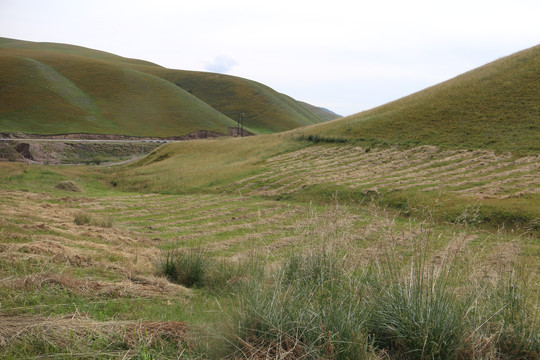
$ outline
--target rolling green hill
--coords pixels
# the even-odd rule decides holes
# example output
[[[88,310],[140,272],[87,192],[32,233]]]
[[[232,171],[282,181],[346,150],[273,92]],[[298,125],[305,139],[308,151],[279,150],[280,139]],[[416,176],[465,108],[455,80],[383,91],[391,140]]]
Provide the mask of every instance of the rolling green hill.
[[[527,153],[537,153],[540,149],[540,45],[493,62],[452,79],[409,96],[376,108],[344,118],[298,131],[306,136],[313,135],[332,138],[342,138],[399,145],[430,145],[476,149],[486,149]]]
[[[272,133],[326,121],[306,106],[259,83],[231,76],[166,69],[148,62],[120,57],[112,54],[70,45],[46,43],[36,43],[0,38],[0,67],[4,70],[0,83],[0,132],[17,132],[37,134],[82,133],[112,134],[142,136],[176,136],[188,134],[200,130],[209,130],[226,134],[229,127],[235,126],[238,111],[245,111],[245,129],[257,133]]]

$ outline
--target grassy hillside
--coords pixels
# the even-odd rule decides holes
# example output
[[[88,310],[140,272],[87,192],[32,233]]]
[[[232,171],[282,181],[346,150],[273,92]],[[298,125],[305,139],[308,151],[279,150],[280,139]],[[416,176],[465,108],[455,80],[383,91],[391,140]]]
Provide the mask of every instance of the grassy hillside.
[[[297,127],[319,123],[327,119],[301,103],[266,86],[257,82],[237,77],[219,74],[165,69],[148,66],[138,66],[138,70],[160,77],[184,89],[219,111],[227,115],[236,121],[238,111],[245,112],[244,121],[246,127],[263,133],[276,132],[293,129]]]
[[[331,122],[300,131],[304,135],[316,135],[324,137],[339,137],[382,144],[411,145],[429,145],[475,149],[487,149],[525,153],[536,153],[540,151],[540,45],[498,60],[445,82],[409,96],[374,109]]]
[[[210,141],[193,144],[171,144],[156,150],[145,159],[115,174],[114,178],[123,188],[140,191],[156,191],[170,193],[188,193],[201,190],[247,194],[272,198],[325,202],[335,197],[347,202],[357,203],[373,200],[400,210],[404,214],[424,214],[445,221],[463,221],[494,226],[520,226],[537,233],[540,210],[539,158],[540,154],[540,120],[538,96],[538,70],[540,47],[536,47],[490,64],[449,81],[371,111],[343,119],[255,139]],[[389,145],[408,145],[395,148]]]
[[[235,125],[238,111],[242,110],[246,113],[245,128],[253,132],[276,132],[325,121],[298,102],[263,85],[244,79],[215,74],[168,70],[147,62],[123,58],[112,54],[64,44],[36,43],[0,38],[0,64],[4,74],[0,80],[0,132],[18,132],[44,134],[73,133],[77,132],[145,136],[178,136],[204,129],[227,134],[227,128]]]
[[[182,89],[164,80],[130,68],[120,66],[103,61],[76,56],[29,50],[1,50],[0,55],[2,69],[8,69],[0,81],[0,130],[4,132],[15,132],[48,134],[69,133],[90,133],[117,134],[141,136],[164,136],[183,135],[201,129],[205,129],[226,133],[228,126],[235,126],[233,121]]]

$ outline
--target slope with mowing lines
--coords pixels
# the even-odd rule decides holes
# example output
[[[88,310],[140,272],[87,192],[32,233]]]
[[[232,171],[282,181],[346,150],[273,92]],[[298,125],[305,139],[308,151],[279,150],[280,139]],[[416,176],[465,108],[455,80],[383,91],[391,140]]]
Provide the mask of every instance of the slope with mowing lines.
[[[427,191],[445,191],[479,197],[505,198],[525,194],[540,194],[540,181],[537,176],[540,168],[540,155],[517,158],[507,155],[497,155],[490,151],[439,150],[433,147],[419,147],[404,151],[396,149],[366,150],[360,147],[347,146],[339,147],[316,146],[268,159],[267,170],[260,174],[234,182],[234,187],[242,192],[271,196],[298,191],[309,185],[341,185],[354,189],[392,192],[407,189]]]
[[[481,221],[496,224],[521,224],[537,230],[537,220],[540,216],[537,206],[540,198],[540,155],[534,155],[518,157],[510,154],[498,154],[484,150],[442,150],[432,146],[425,146],[404,150],[393,148],[367,150],[358,146],[344,145],[340,146],[318,145],[270,158],[264,164],[261,173],[237,181],[226,187],[227,191],[277,198],[289,197],[309,200],[334,195],[357,202],[367,198],[377,197],[387,204],[409,211],[425,208],[436,209],[444,219],[455,220],[472,205],[482,217]]]

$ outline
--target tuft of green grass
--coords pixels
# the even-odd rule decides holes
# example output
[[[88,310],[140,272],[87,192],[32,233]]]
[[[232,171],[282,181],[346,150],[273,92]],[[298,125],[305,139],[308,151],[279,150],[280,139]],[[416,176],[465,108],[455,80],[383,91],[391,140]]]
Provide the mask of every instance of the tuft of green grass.
[[[165,276],[172,282],[180,284],[189,288],[203,288],[216,293],[221,293],[229,291],[235,287],[241,286],[247,281],[260,280],[263,275],[263,264],[255,259],[247,261],[237,262],[232,262],[225,260],[216,260],[207,252],[201,249],[175,249],[164,251],[156,261],[156,266],[158,273]]]
[[[296,357],[311,359],[370,359],[375,357],[368,339],[364,322],[367,321],[367,314],[354,284],[344,271],[336,254],[322,250],[305,255],[291,256],[275,276],[271,286],[265,287],[264,283],[256,282],[250,284],[240,293],[241,309],[237,317],[236,349],[248,357],[292,354]]]
[[[157,262],[158,271],[163,274],[171,281],[180,284],[189,288],[196,287],[202,287],[207,283],[210,270],[214,263],[213,259],[206,253],[202,250],[198,249],[190,249],[186,250],[170,250],[165,252]]]
[[[371,302],[371,314],[368,327],[376,346],[386,349],[392,353],[408,359],[458,359],[467,346],[468,327],[466,315],[473,301],[467,297],[459,298],[456,289],[453,285],[450,273],[443,270],[431,269],[421,260],[417,263],[413,263],[408,276],[402,278],[397,268],[397,264],[391,261],[387,262],[386,267],[378,277],[377,292],[372,295],[378,300]]]

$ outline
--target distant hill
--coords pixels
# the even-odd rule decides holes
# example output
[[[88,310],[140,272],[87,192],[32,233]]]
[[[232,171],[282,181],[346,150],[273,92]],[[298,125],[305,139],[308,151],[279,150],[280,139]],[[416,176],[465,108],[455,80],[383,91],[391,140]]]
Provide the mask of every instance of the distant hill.
[[[401,99],[373,109],[344,118],[296,131],[304,135],[317,135],[322,137],[351,139],[379,143],[402,145],[433,145],[445,147],[452,147],[533,153],[540,152],[540,45],[493,62],[447,81]]]
[[[305,106],[309,108],[309,109],[317,114],[321,117],[328,121],[333,120],[344,117],[328,109],[321,107],[314,106],[310,104],[304,102],[300,102]]]
[[[172,70],[153,66],[136,66],[137,70],[162,78],[184,89],[217,110],[236,120],[240,111],[245,112],[245,125],[252,130],[263,133],[270,133],[293,129],[301,126],[310,125],[326,121],[328,117],[323,117],[318,111],[314,111],[315,106],[307,107],[302,103],[257,82],[233,76],[212,73],[176,70]]]
[[[295,100],[254,81],[225,75],[177,70],[170,70],[149,62],[121,57],[113,54],[66,44],[40,43],[0,38],[0,66],[3,75],[0,79],[0,132],[17,132],[37,134],[82,133],[112,134],[142,136],[176,136],[188,134],[200,130],[209,130],[226,134],[228,127],[235,126],[238,112],[243,110],[246,130],[258,133],[273,133],[322,122],[327,120]]]

